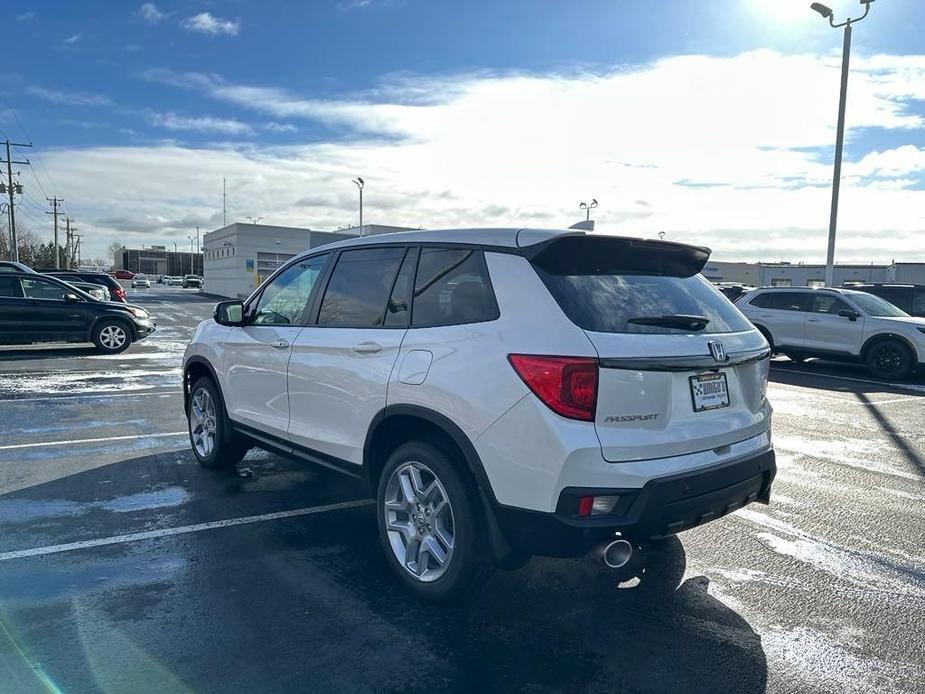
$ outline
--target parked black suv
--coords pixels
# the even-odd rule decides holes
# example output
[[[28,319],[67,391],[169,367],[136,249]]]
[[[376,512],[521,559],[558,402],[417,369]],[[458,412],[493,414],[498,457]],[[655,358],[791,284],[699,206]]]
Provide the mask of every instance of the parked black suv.
[[[56,277],[65,281],[80,281],[104,286],[109,289],[110,301],[126,303],[126,293],[120,282],[105,272],[100,272],[77,270],[41,269],[38,272]]]
[[[41,342],[93,342],[100,351],[107,353],[123,352],[134,341],[140,340],[154,332],[156,325],[145,309],[136,306],[99,301],[78,289],[54,277],[24,272],[2,272],[0,276],[0,344],[27,344]]]
[[[851,284],[850,289],[873,294],[886,300],[910,315],[918,317],[925,317],[925,285],[915,284],[899,284],[871,283],[869,284]]]

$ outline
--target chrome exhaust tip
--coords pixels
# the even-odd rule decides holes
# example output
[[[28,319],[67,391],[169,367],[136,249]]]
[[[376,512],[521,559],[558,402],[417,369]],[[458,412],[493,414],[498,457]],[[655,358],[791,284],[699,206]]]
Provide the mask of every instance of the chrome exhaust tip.
[[[606,566],[612,569],[620,569],[627,565],[631,559],[633,554],[633,547],[631,543],[624,539],[617,539],[604,546],[601,550],[601,559]]]

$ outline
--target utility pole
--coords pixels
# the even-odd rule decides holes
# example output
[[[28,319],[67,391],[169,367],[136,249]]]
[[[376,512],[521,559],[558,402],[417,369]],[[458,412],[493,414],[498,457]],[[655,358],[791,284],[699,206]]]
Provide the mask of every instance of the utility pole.
[[[81,235],[77,234],[76,237],[76,246],[77,264],[78,269],[81,262]]]
[[[361,235],[362,235],[363,219],[363,190],[365,186],[365,180],[357,175],[357,178],[351,181],[357,186],[359,194],[359,226]]]
[[[4,186],[0,183],[0,193],[4,187],[9,197],[8,215],[9,219],[11,250],[11,258],[14,262],[18,262],[19,258],[17,237],[16,233],[14,199],[14,191],[18,194],[22,194],[22,188],[21,184],[14,184],[12,174],[12,164],[25,165],[31,164],[28,160],[22,161],[13,161],[11,158],[11,147],[32,147],[31,144],[14,143],[6,139],[6,159],[1,163],[6,163],[7,167],[7,184]]]
[[[45,199],[52,204],[53,211],[45,213],[53,215],[54,221],[54,265],[55,269],[60,269],[59,245],[58,226],[59,204],[64,201],[53,196],[51,199],[47,198]]]
[[[196,227],[196,251],[198,255],[200,252],[200,227],[198,224]]]
[[[227,226],[226,211],[226,179],[227,178],[223,177],[223,190],[222,194],[223,202],[223,227]]]

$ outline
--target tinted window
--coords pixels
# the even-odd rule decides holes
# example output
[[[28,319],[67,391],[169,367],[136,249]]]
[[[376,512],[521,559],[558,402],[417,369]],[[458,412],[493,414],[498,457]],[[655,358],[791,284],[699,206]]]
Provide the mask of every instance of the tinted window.
[[[925,316],[925,287],[916,287],[912,307],[912,313],[921,316]]]
[[[21,297],[22,295],[19,278],[10,276],[5,277],[0,274],[0,297]]]
[[[67,291],[64,287],[49,281],[41,279],[31,279],[21,278],[23,291],[26,298],[34,299],[61,300]]]
[[[777,293],[768,293],[769,299],[766,308],[779,310],[802,311],[808,311],[811,304],[812,295],[799,292],[781,292]]]
[[[849,305],[840,299],[832,295],[826,294],[819,294],[814,296],[813,311],[817,313],[836,314],[844,310],[853,310]]]
[[[313,289],[329,257],[324,255],[293,264],[272,280],[262,292],[250,322],[255,325],[304,325],[303,316]]]
[[[855,292],[850,295],[851,300],[859,306],[867,315],[875,317],[903,317],[908,316],[908,314],[883,298],[874,295],[861,292]]]
[[[902,309],[907,309],[911,307],[912,299],[912,287],[877,286],[866,288],[862,290],[880,297]]]
[[[387,304],[401,263],[407,249],[400,247],[352,250],[341,253],[325,293],[318,319],[318,325],[346,327],[372,327],[384,325]]]
[[[395,282],[389,302],[385,317],[385,326],[390,327],[408,327],[410,323],[413,283],[418,257],[418,250],[414,248],[409,250],[405,257]]]
[[[770,299],[771,295],[766,293],[762,293],[755,297],[748,302],[751,305],[761,308],[768,308],[770,303]]]
[[[692,327],[645,323],[677,316],[696,316],[706,319],[705,324],[698,332],[709,333],[723,333],[749,330],[752,326],[733,305],[712,285],[700,275],[689,277],[609,273],[557,275],[537,270],[567,316],[583,329],[600,332],[621,333],[674,334],[693,332]]]
[[[412,317],[412,326],[417,327],[427,327],[443,325],[453,325],[494,320],[500,316],[494,297],[481,251],[462,249],[422,248],[415,283]]]

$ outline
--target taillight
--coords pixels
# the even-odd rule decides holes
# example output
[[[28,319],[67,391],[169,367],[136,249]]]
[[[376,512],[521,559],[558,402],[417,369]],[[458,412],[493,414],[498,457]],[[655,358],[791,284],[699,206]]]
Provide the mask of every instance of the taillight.
[[[126,296],[126,292],[125,292],[124,288],[120,287],[112,290],[114,295],[119,300],[124,300]]]
[[[593,421],[596,405],[598,381],[598,364],[596,359],[583,357],[569,357],[510,354],[509,360],[516,372],[535,395],[549,408],[563,417],[585,421]]]

